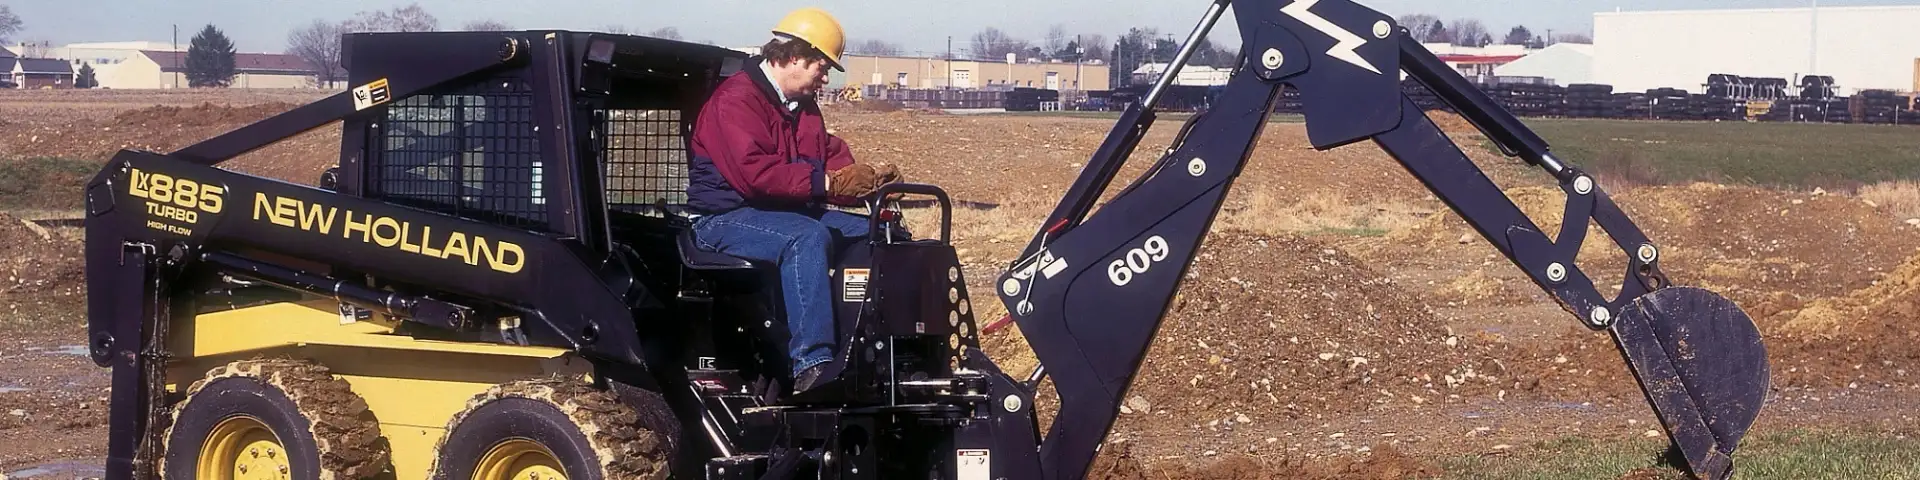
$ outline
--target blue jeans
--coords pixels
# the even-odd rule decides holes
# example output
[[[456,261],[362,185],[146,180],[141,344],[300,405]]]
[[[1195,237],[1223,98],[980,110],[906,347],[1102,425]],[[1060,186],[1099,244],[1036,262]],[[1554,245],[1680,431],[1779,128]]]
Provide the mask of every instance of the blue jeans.
[[[829,258],[839,238],[864,238],[869,230],[868,218],[832,210],[806,211],[777,211],[743,207],[722,214],[700,217],[693,225],[695,237],[702,249],[748,259],[773,263],[778,265],[791,338],[789,348],[795,376],[810,367],[830,360],[836,344]]]

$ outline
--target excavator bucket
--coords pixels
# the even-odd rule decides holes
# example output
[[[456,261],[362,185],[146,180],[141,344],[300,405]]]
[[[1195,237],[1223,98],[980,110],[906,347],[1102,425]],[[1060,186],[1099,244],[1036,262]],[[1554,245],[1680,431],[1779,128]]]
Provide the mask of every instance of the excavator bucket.
[[[1688,470],[1703,478],[1727,478],[1731,473],[1731,454],[1757,418],[1769,386],[1769,368],[1760,335],[1753,321],[1732,301],[1707,290],[1691,287],[1668,287],[1640,297],[1623,308],[1610,332],[1676,448],[1686,461]]]

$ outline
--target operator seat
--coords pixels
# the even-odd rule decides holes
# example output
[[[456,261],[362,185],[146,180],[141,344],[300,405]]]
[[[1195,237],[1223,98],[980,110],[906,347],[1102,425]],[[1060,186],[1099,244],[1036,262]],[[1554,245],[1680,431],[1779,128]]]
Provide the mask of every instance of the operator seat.
[[[691,227],[680,230],[676,237],[676,241],[681,259],[684,265],[691,269],[708,271],[725,270],[750,270],[754,268],[753,263],[745,259],[722,253],[709,251],[699,248],[694,236],[694,231]]]

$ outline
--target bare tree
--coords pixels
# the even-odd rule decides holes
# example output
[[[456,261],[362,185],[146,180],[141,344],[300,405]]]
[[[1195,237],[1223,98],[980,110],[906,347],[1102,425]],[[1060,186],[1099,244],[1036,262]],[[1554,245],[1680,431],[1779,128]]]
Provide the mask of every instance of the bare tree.
[[[1060,24],[1055,24],[1049,27],[1040,46],[1045,55],[1050,57],[1061,51],[1070,42],[1075,40],[1069,36],[1064,25]]]
[[[489,19],[469,21],[464,25],[463,30],[468,31],[476,31],[491,32],[508,31],[514,29],[508,24],[501,21]]]
[[[1420,42],[1434,42],[1436,35],[1435,27],[1440,25],[1440,19],[1433,15],[1421,13],[1404,15],[1396,19],[1397,23],[1408,30],[1412,38]]]
[[[316,80],[323,86],[330,86],[335,82],[343,80],[340,76],[342,66],[340,37],[344,32],[343,25],[315,19],[307,25],[289,32],[286,53],[300,58],[316,70]]]
[[[1109,60],[1110,46],[1105,34],[1095,34],[1087,34],[1080,36],[1080,40],[1085,49],[1085,53],[1081,57],[1083,61],[1092,59]]]
[[[647,34],[647,36],[672,40],[682,40],[683,38],[676,27],[668,26],[670,27],[663,27],[652,31]]]
[[[600,30],[605,33],[614,34],[630,34],[634,31],[625,25],[611,24],[601,28]]]
[[[434,31],[439,28],[439,20],[416,4],[410,4],[404,7],[396,7],[392,10],[380,11],[362,11],[342,24],[346,32],[421,32]]]
[[[0,5],[0,42],[5,42],[10,41],[12,36],[18,33],[23,27],[23,21],[6,5]]]
[[[972,36],[970,53],[977,59],[989,59],[996,60],[1003,59],[1008,53],[1025,53],[1032,47],[1027,41],[1017,39],[994,27],[989,27]]]
[[[1564,43],[1587,44],[1592,44],[1593,40],[1591,36],[1583,33],[1562,33],[1558,34],[1554,34],[1554,37],[1550,43]]]
[[[879,56],[897,56],[902,54],[904,48],[898,44],[877,39],[868,39],[852,44],[848,49],[849,53],[864,55]]]
[[[1476,19],[1457,19],[1449,25],[1449,30],[1453,37],[1453,43],[1461,46],[1482,47],[1491,42],[1491,35],[1484,25]]]

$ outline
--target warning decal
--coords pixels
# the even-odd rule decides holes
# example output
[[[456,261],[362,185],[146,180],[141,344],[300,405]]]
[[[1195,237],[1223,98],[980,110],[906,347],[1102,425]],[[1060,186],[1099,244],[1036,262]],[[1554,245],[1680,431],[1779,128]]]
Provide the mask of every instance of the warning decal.
[[[958,449],[956,453],[956,463],[957,469],[956,476],[957,480],[989,480],[991,476],[990,453],[988,449]]]
[[[383,78],[354,88],[352,94],[356,110],[362,110],[388,102],[392,98],[388,80]]]
[[[870,269],[859,268],[861,269],[848,269],[844,271],[843,290],[843,302],[862,302],[866,300]]]

